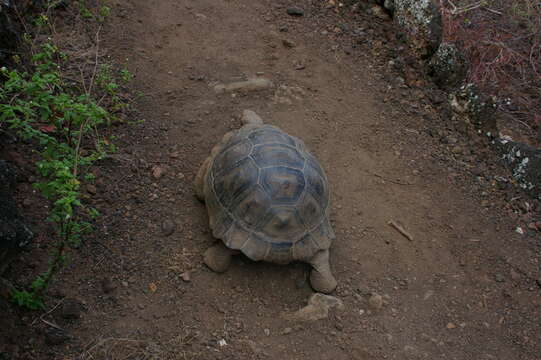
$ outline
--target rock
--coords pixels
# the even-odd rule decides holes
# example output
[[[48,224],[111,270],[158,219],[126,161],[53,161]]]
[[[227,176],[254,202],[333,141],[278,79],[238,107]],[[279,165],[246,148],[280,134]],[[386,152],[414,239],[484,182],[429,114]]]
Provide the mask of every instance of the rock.
[[[338,310],[343,310],[344,308],[343,302],[339,299],[335,297],[329,295],[325,295],[320,293],[315,293],[309,298],[308,305],[293,313],[289,314],[284,314],[283,317],[289,320],[306,321],[314,321],[322,319],[327,318],[331,309],[335,308]]]
[[[110,278],[104,278],[101,282],[102,291],[107,294],[112,293],[116,288],[116,287]]]
[[[191,280],[190,272],[186,271],[188,272],[183,272],[180,276],[181,279],[185,282],[190,282]]]
[[[170,236],[175,231],[176,225],[171,219],[166,219],[162,221],[161,228],[163,236]]]
[[[522,189],[531,196],[537,199],[541,199],[541,149],[531,147],[527,145],[509,140],[500,138],[493,142],[498,152],[502,155],[502,159],[511,170],[514,178],[519,184]]]
[[[450,89],[456,87],[465,79],[467,71],[466,61],[464,57],[454,44],[444,42],[439,45],[438,49],[428,64],[428,73],[434,80],[437,85],[444,89]]]
[[[214,87],[215,92],[219,93],[236,91],[243,92],[255,91],[264,90],[269,88],[273,86],[273,82],[268,79],[259,77],[245,81],[229,83],[230,84],[219,84]]]
[[[0,64],[6,64],[16,48],[18,44],[19,34],[22,34],[20,22],[18,20],[20,16],[19,13],[24,13],[24,7],[29,5],[17,5],[17,9],[15,9],[15,2],[4,0],[0,1]]]
[[[471,169],[472,176],[473,175],[478,177],[482,176],[484,171],[483,170],[481,167],[475,167]]]
[[[392,14],[394,13],[395,9],[395,0],[385,0],[383,4],[383,7],[387,10]]]
[[[24,218],[20,216],[16,203],[11,194],[12,189],[15,185],[17,174],[14,168],[5,161],[0,159],[0,275],[3,273],[13,258],[23,249],[30,244],[33,237],[33,232],[31,231]]]
[[[152,175],[154,179],[159,179],[166,173],[166,169],[164,167],[157,165],[156,165],[152,167]]]
[[[505,282],[505,277],[500,273],[496,273],[494,276],[495,281],[498,282]]]
[[[88,194],[92,195],[96,195],[97,191],[97,189],[95,185],[91,184],[87,184],[85,187]]]
[[[390,20],[390,17],[381,6],[377,5],[374,4],[370,9],[371,14],[382,20]]]
[[[287,335],[292,333],[293,329],[289,327],[286,327],[282,332],[283,335]]]
[[[492,137],[497,133],[496,116],[495,117],[496,106],[493,98],[482,95],[475,85],[471,84],[467,84],[462,86],[455,92],[450,95],[450,104],[456,120],[472,125],[480,133]]]
[[[295,16],[299,16],[299,17],[304,15],[304,10],[300,8],[296,7],[288,7],[286,11],[288,15]]]
[[[369,305],[375,310],[380,310],[383,306],[384,304],[383,297],[378,294],[374,293],[370,296],[370,297],[368,301]]]
[[[443,32],[442,21],[439,0],[394,0],[391,5],[391,2],[387,3],[388,8],[394,7],[394,18],[397,23],[406,33],[410,44],[415,52],[422,57],[428,57],[434,53],[440,44]]]
[[[300,61],[295,64],[295,70],[304,70],[306,67],[304,63]]]
[[[78,300],[73,298],[68,298],[63,301],[60,311],[60,315],[65,319],[79,319],[84,308],[82,303]]]
[[[296,43],[292,41],[287,39],[283,39],[282,42],[283,46],[287,48],[292,48],[296,47]]]
[[[454,324],[455,323],[449,322],[446,327],[449,329],[455,329],[456,327],[456,325]]]

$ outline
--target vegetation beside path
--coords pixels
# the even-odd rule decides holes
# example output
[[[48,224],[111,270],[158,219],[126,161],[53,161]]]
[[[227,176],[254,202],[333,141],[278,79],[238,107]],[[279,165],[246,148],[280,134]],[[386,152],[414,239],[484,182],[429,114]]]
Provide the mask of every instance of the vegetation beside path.
[[[110,11],[106,5],[88,8],[84,1],[63,2],[50,0],[43,5],[38,14],[24,15],[15,10],[25,31],[21,38],[20,52],[12,56],[10,66],[3,66],[0,70],[0,130],[15,133],[21,141],[31,145],[32,150],[40,155],[35,165],[39,179],[33,185],[50,203],[48,220],[54,225],[56,241],[51,251],[47,269],[36,277],[28,286],[16,288],[11,292],[12,300],[19,305],[34,310],[44,307],[43,295],[56,274],[68,261],[70,250],[79,246],[82,236],[92,230],[92,222],[99,214],[97,210],[85,204],[81,188],[84,183],[91,184],[94,178],[90,166],[115,150],[112,138],[107,136],[107,128],[119,120],[129,106],[129,100],[123,93],[123,86],[132,78],[129,72],[105,60],[100,47],[99,33]],[[64,51],[61,31],[57,32],[60,21],[68,19],[81,25],[87,33],[93,34],[88,51]],[[89,66],[79,65],[82,58]]]

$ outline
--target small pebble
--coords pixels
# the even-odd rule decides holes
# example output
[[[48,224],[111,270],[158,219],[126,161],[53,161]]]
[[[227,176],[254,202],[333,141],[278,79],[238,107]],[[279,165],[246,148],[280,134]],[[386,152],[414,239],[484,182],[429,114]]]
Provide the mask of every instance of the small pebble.
[[[161,227],[162,233],[164,236],[168,236],[172,234],[175,231],[176,225],[173,221],[169,219],[166,219],[162,222]]]
[[[292,48],[296,47],[296,46],[295,42],[292,41],[287,39],[283,39],[285,40],[282,40],[282,43],[284,47],[288,48]]]
[[[87,184],[86,186],[86,190],[89,194],[94,195],[98,192],[97,191],[96,186],[95,186],[91,184]]]
[[[181,279],[185,282],[189,282],[191,281],[190,272],[187,271],[187,272],[182,273],[180,276]]]
[[[291,7],[286,10],[286,11],[288,15],[295,16],[303,16],[304,14],[304,10],[300,8],[296,7]]]
[[[156,179],[160,179],[165,173],[165,168],[164,168],[160,166],[154,166],[152,169],[152,176]]]
[[[369,304],[373,309],[378,310],[382,308],[383,306],[383,299],[381,295],[373,293],[375,294],[372,294],[368,301]]]

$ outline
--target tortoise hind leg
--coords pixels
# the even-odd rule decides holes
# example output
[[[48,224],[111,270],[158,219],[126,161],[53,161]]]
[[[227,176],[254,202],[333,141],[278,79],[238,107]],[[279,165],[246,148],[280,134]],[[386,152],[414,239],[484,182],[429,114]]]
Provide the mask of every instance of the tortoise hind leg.
[[[331,272],[329,260],[329,250],[319,251],[310,261],[311,266],[312,265],[313,269],[310,275],[310,282],[313,289],[319,292],[324,293],[330,293],[334,291],[337,286],[337,282]]]
[[[225,272],[228,268],[231,262],[232,257],[236,252],[233,250],[228,248],[224,245],[222,241],[217,241],[219,242],[212,246],[204,253],[204,263],[212,270],[216,272],[221,273]]]

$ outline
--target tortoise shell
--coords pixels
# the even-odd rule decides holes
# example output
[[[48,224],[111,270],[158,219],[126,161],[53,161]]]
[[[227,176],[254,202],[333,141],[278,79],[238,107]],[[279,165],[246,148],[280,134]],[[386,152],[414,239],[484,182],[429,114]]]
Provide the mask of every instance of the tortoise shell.
[[[294,260],[307,261],[318,251],[328,249],[335,236],[329,221],[329,187],[326,175],[315,157],[310,154],[301,140],[285,133],[278,128],[270,125],[247,126],[227,134],[221,144],[213,152],[213,159],[208,168],[205,185],[205,197],[213,236],[222,240],[229,248],[239,250],[254,261],[262,260],[278,263],[287,263]]]

